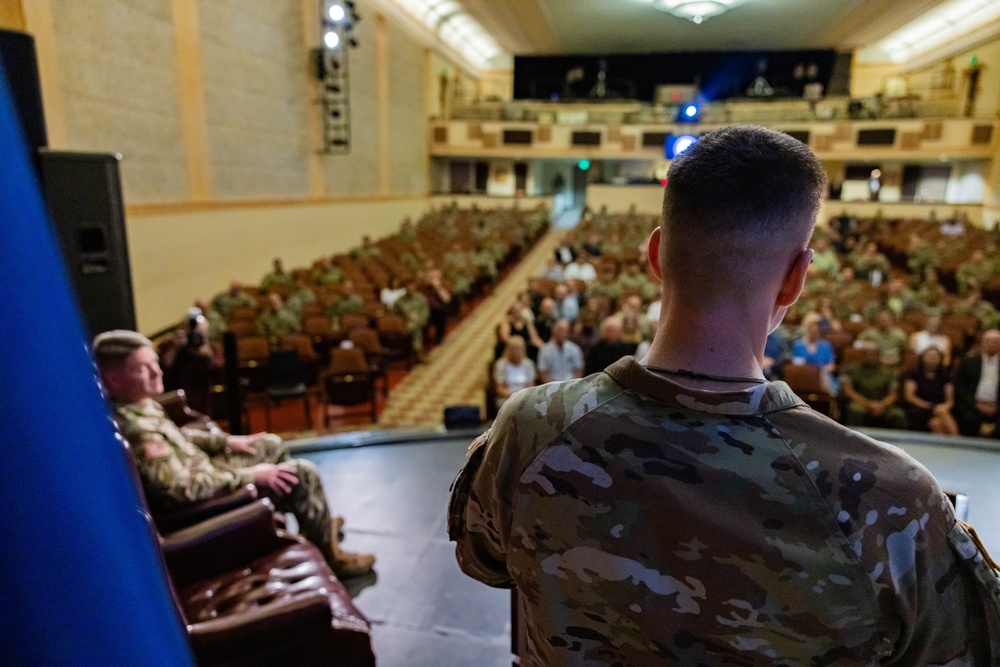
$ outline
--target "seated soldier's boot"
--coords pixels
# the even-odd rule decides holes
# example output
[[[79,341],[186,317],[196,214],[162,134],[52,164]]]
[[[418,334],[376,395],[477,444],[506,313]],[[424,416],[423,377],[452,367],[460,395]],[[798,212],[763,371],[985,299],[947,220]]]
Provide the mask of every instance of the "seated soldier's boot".
[[[343,578],[361,575],[371,571],[375,562],[375,556],[372,554],[363,554],[345,551],[337,545],[334,548],[334,561],[331,565],[334,572],[337,576]]]

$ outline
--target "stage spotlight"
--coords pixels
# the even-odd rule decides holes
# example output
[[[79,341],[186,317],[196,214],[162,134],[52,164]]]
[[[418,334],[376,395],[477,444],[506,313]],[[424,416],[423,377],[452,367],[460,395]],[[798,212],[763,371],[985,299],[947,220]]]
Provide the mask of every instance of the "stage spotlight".
[[[323,39],[324,43],[328,49],[334,49],[338,47],[340,43],[340,38],[336,31],[330,30],[325,33]]]
[[[331,20],[335,22],[339,22],[344,20],[346,16],[346,12],[343,6],[339,4],[333,4],[329,6],[328,15]]]
[[[698,123],[699,121],[700,110],[697,104],[689,103],[689,104],[682,105],[678,111],[676,123]]]
[[[669,135],[665,147],[665,158],[672,159],[685,151],[698,141],[698,138],[692,135],[683,135],[677,136]]]

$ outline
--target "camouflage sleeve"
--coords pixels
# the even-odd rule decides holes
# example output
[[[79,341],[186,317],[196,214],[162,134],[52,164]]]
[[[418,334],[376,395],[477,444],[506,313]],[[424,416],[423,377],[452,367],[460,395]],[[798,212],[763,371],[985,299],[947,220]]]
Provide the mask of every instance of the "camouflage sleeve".
[[[622,389],[606,374],[602,373],[580,380],[551,384],[519,391],[504,403],[491,429],[471,443],[469,460],[453,484],[449,506],[449,537],[457,543],[456,556],[464,573],[493,587],[511,587],[513,582],[506,566],[506,555],[512,520],[514,491],[529,464],[569,425],[597,407],[601,402],[619,394]]]
[[[197,446],[211,456],[214,456],[225,452],[227,437],[226,435],[214,433],[193,428],[181,428],[180,430],[183,436],[189,441]]]
[[[892,657],[882,664],[905,665],[996,665],[1000,659],[1000,584],[983,551],[963,525],[954,518],[950,503],[935,483],[923,514],[886,537],[888,576],[875,577],[875,581],[888,583],[881,597],[890,600],[895,627],[889,626],[889,637],[893,644]]]
[[[146,493],[153,500],[172,505],[182,505],[208,499],[223,492],[235,490],[246,484],[254,482],[249,472],[222,470],[214,467],[207,460],[185,464],[162,435],[155,432],[142,432],[130,437]]]

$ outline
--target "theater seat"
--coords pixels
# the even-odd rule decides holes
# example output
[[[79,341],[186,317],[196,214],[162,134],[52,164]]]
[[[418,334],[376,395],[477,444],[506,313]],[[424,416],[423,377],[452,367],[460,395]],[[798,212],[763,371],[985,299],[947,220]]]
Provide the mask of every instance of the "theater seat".
[[[273,506],[265,499],[173,534],[161,540],[167,568],[193,650],[200,665],[338,665],[366,667],[375,663],[371,646],[368,621],[353,604],[343,586],[330,569],[317,549],[302,538],[287,534],[274,523]]]

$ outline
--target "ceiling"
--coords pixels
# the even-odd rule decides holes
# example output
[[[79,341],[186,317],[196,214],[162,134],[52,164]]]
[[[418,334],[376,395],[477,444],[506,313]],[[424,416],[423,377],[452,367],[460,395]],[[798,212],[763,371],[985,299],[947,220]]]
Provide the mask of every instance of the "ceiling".
[[[828,48],[847,50],[877,41],[945,0],[749,0],[722,15],[707,19],[700,26],[657,9],[650,0],[459,0],[468,12],[480,22],[506,52],[515,55],[669,52],[711,50],[770,50]]]

